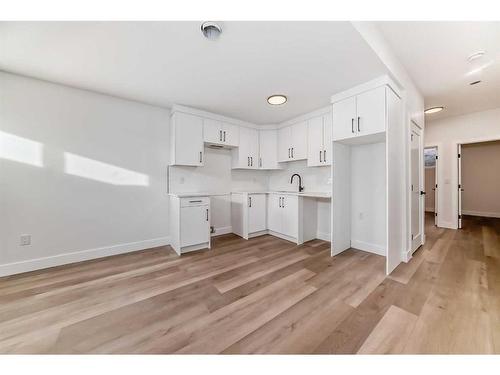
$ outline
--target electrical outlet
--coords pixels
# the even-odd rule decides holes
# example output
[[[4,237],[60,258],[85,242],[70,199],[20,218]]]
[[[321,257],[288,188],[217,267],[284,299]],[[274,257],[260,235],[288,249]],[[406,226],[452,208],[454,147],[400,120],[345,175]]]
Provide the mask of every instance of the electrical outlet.
[[[31,235],[25,234],[26,235],[21,235],[20,240],[20,245],[23,246],[30,245],[31,243]]]

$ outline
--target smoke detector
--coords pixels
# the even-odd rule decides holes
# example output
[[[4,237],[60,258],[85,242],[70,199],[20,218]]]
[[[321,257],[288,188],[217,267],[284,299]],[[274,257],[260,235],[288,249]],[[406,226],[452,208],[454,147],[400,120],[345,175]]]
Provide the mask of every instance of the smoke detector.
[[[222,32],[222,27],[215,22],[211,21],[205,21],[207,22],[203,22],[201,26],[201,30],[204,36],[208,39],[213,41],[214,40],[218,39],[218,38]]]

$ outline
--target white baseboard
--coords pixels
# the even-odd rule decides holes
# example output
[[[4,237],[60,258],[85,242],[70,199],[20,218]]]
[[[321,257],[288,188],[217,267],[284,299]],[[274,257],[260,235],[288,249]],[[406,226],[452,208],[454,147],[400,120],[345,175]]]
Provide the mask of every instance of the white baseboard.
[[[328,233],[321,232],[317,232],[316,237],[316,238],[321,240],[330,242],[331,240],[330,234]]]
[[[170,237],[163,237],[159,238],[121,244],[67,253],[46,257],[27,260],[18,262],[3,264],[0,265],[0,277],[52,267],[73,263],[116,255],[137,251],[160,246],[165,246],[170,244]]]
[[[211,236],[216,236],[231,233],[232,233],[232,226],[225,226],[227,227],[223,227],[215,228],[215,233],[212,233]]]
[[[500,212],[488,212],[478,211],[466,210],[462,210],[462,214],[464,215],[477,216],[483,217],[500,218]]]
[[[362,241],[356,240],[352,240],[351,238],[351,247],[357,249],[368,252],[383,256],[386,256],[386,251],[385,247],[378,245]]]
[[[439,215],[438,217],[438,227],[450,229],[457,229],[457,227],[455,223],[448,222],[441,220],[439,220]]]

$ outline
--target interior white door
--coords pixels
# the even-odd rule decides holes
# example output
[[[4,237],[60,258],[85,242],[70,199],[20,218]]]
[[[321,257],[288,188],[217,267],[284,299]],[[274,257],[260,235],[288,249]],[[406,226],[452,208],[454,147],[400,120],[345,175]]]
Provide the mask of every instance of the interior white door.
[[[298,197],[290,195],[283,195],[282,202],[282,209],[283,213],[282,224],[282,234],[290,237],[297,238],[298,236]]]
[[[252,194],[248,196],[248,233],[253,233],[262,231],[266,230],[266,194]]]
[[[209,241],[209,208],[206,206],[198,206],[182,207],[181,209],[180,237],[181,247],[191,246],[204,243]]]
[[[291,152],[291,156],[293,160],[302,160],[307,158],[307,122],[304,121],[296,124],[292,125],[291,130],[292,141],[291,145],[292,149]]]
[[[281,205],[282,199],[281,195],[275,194],[268,194],[267,210],[268,214],[267,217],[267,221],[268,229],[275,232],[280,233],[282,232],[282,210]]]
[[[386,97],[385,93],[386,87],[384,86],[370,90],[358,95],[356,98],[356,109],[357,115],[355,121],[355,130],[358,135],[365,135],[377,133],[385,131],[386,117]]]
[[[354,122],[356,117],[356,97],[354,96],[335,103],[333,104],[332,111],[333,125],[332,129],[333,133],[333,140],[340,140],[355,137],[356,135],[355,126]]]
[[[218,121],[211,119],[203,119],[203,136],[204,142],[218,144],[223,144],[222,134],[222,130],[220,121]]]
[[[327,114],[323,115],[323,165],[331,165],[332,161],[332,113]]]
[[[461,154],[461,144],[457,144],[457,154],[458,182],[458,229],[462,229],[462,194],[463,190],[462,183],[462,175]]]
[[[239,128],[238,126],[227,123],[222,123],[222,129],[221,127],[222,135],[222,141],[226,146],[230,146],[237,147],[239,144]]]
[[[313,118],[308,121],[308,149],[307,166],[319,166],[324,165],[323,160],[323,119],[322,115],[317,117]]]
[[[282,162],[289,161],[291,157],[291,127],[287,126],[279,129],[278,134],[278,161]]]
[[[411,231],[412,251],[415,251],[418,247],[422,245],[423,239],[422,216],[423,212],[422,208],[424,203],[423,180],[422,172],[423,152],[423,147],[420,130],[416,125],[412,124],[411,137],[411,217]]]

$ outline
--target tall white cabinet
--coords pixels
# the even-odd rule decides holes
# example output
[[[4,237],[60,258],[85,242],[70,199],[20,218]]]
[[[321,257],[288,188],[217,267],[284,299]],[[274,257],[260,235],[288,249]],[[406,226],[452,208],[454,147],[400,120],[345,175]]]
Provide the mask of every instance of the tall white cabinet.
[[[405,171],[406,125],[404,121],[401,95],[397,86],[388,78],[384,77],[332,97],[333,134],[332,189],[332,256],[352,247],[381,255],[386,257],[386,271],[388,275],[401,261],[405,248],[406,229],[405,198],[406,182]]]

